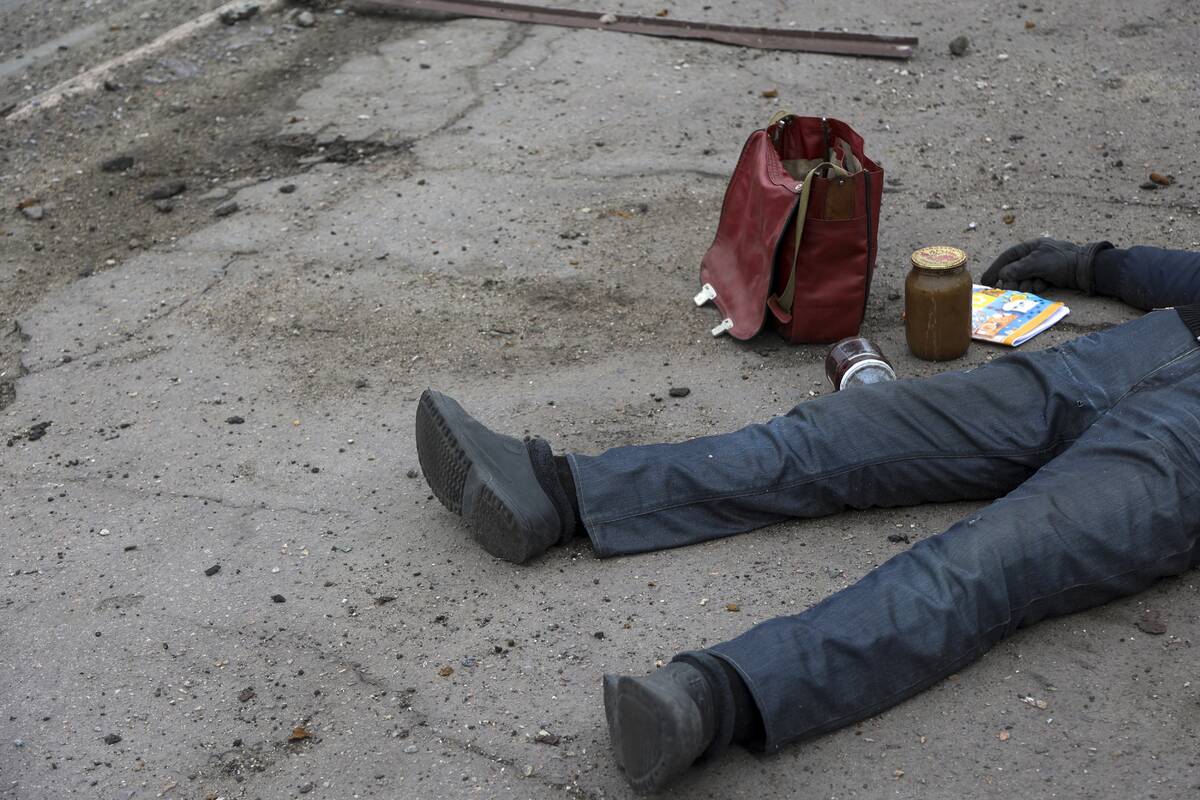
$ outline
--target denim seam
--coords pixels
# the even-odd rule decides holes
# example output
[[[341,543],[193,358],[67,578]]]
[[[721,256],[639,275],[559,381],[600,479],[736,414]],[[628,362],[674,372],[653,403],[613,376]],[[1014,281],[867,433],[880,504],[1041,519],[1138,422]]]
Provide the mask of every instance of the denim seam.
[[[1076,584],[1032,599],[1022,606],[1009,609],[1008,618],[1002,623],[998,623],[980,634],[983,639],[999,628],[1007,627],[1011,623],[1014,612],[1022,611],[1039,602],[1076,589],[1097,585],[1136,572],[1144,566],[1090,581]],[[869,707],[862,718],[871,716],[894,705],[893,699],[908,692],[922,683],[923,679],[909,684]],[[971,663],[984,655],[991,648],[977,647],[941,664],[933,671],[937,672],[967,659],[967,663]],[[858,716],[861,712],[855,712],[813,725],[798,733],[793,737],[789,737],[788,741],[794,741],[827,726],[836,726],[844,720]],[[1159,563],[1191,551],[1195,547],[1189,547],[1154,560],[1150,563]],[[767,733],[768,741],[773,741],[774,737]],[[752,688],[752,693],[758,703],[758,697]],[[767,717],[763,714],[765,729]],[[752,686],[752,681],[747,681],[748,686]]]
[[[1191,344],[1187,350],[1181,353],[1147,373],[1130,387],[1115,401],[1102,412],[1092,424],[1107,415],[1129,396],[1134,393],[1161,371],[1168,368],[1185,359],[1200,353],[1200,349]]]
[[[641,516],[658,513],[692,505],[784,491],[867,468],[923,459],[942,460],[981,458],[1007,458],[1032,455],[1053,450],[1065,444],[1070,444],[1077,440],[1078,436],[1058,440],[1047,446],[1034,449],[967,454],[937,454],[921,453],[886,459],[864,462],[839,470],[817,474],[803,479],[767,488],[720,494],[700,499],[659,506],[599,521],[599,525],[606,525]]]

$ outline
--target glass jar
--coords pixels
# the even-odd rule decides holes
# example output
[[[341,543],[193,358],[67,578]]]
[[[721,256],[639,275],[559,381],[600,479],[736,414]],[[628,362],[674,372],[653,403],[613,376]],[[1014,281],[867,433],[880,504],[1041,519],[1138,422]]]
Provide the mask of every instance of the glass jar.
[[[905,281],[905,324],[907,343],[912,354],[924,360],[941,361],[959,358],[967,351],[971,337],[972,279],[965,266],[967,259],[966,253],[960,249],[947,246],[930,246],[915,251],[911,258],[912,268]]]
[[[868,339],[856,336],[844,339],[836,343],[828,353],[825,364],[826,374],[835,391],[858,385],[867,385],[896,380],[896,375],[892,366],[880,348]]]

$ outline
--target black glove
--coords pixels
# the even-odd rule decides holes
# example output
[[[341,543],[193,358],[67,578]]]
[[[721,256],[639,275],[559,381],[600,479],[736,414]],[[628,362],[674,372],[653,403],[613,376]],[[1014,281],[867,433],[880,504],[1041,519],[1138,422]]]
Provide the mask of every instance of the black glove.
[[[981,278],[983,284],[1003,289],[1013,289],[1025,292],[1040,293],[1050,286],[1080,290],[1090,294],[1093,290],[1093,270],[1096,253],[1114,246],[1108,242],[1097,242],[1081,246],[1069,242],[1048,238],[1039,238],[1014,245],[1002,253],[991,265]]]

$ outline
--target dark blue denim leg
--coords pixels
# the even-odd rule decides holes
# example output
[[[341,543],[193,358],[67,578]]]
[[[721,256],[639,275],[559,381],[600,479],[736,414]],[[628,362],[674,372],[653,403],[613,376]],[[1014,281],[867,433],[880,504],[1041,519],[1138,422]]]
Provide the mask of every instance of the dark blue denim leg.
[[[937,536],[923,541],[874,570],[857,583],[797,615],[772,619],[709,651],[729,661],[742,674],[763,715],[768,747],[833,730],[886,709],[971,663],[1007,634],[1046,617],[1073,612],[1142,590],[1161,577],[1180,573],[1200,560],[1200,348],[1191,341],[1188,350],[1135,384],[1077,441],[1010,494]],[[1177,342],[1187,333],[1180,323]]]
[[[1060,349],[1011,355],[969,372],[946,373],[932,378],[861,387],[800,404],[786,415],[730,433],[672,444],[620,447],[594,457],[571,455],[582,519],[600,557],[682,546],[749,530],[790,517],[816,517],[846,509],[997,497],[1012,489],[1072,442],[1145,373],[1170,357],[1169,347],[1188,347],[1188,341],[1169,343],[1182,327],[1176,313],[1164,311],[1070,343]]]

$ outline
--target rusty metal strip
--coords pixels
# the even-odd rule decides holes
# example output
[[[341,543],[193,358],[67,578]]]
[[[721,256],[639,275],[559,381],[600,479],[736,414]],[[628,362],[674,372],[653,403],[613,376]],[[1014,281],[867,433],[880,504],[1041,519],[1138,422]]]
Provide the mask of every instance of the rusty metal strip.
[[[856,56],[902,59],[910,58],[919,41],[914,37],[739,26],[711,23],[690,22],[665,18],[607,14],[570,9],[561,9],[486,0],[354,0],[352,6],[356,11],[381,12],[407,10],[577,28],[617,31],[652,36],[705,40],[726,44],[758,48]]]

